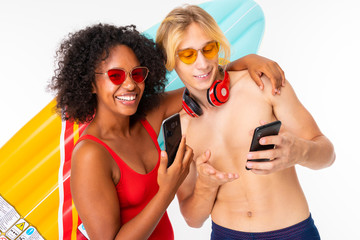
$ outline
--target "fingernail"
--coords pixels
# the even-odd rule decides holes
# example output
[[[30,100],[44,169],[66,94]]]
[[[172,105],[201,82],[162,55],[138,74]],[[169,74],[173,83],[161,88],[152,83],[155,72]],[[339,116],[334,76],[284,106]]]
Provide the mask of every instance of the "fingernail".
[[[161,151],[161,157],[166,157],[166,153],[163,151]]]
[[[261,139],[260,141],[260,145],[261,143],[262,145],[266,143],[265,139]]]
[[[248,161],[246,164],[247,167],[251,169],[253,167],[253,163],[252,163]]]
[[[252,159],[252,156],[254,156],[250,153],[247,154],[247,159]]]

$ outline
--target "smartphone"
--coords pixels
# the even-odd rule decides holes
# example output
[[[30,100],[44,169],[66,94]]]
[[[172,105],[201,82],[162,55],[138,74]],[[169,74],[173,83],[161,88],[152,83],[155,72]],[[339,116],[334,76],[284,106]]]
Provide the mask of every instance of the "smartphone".
[[[259,140],[263,137],[267,136],[278,135],[281,125],[281,121],[275,121],[264,125],[260,126],[255,129],[252,140],[250,148],[250,151],[256,151],[272,149],[276,146],[274,144],[264,145],[259,144]],[[268,161],[271,159],[251,159],[250,161],[261,162]],[[245,169],[249,170],[248,168]]]
[[[162,121],[162,127],[163,135],[165,146],[165,151],[167,152],[168,158],[168,163],[167,168],[168,166],[169,168],[174,161],[182,136],[180,118],[179,112]]]

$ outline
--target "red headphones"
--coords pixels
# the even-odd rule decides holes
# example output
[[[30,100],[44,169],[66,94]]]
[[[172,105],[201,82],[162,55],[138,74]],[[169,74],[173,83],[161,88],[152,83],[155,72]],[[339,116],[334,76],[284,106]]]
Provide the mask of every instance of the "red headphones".
[[[226,102],[228,101],[229,95],[230,80],[227,71],[224,71],[224,79],[222,80],[218,80],[214,81],[212,85],[207,91],[207,98],[210,104],[214,106],[220,106]],[[196,118],[200,116],[204,113],[203,112],[199,104],[192,98],[191,97],[189,92],[187,88],[185,88],[182,101],[183,109],[191,116]]]

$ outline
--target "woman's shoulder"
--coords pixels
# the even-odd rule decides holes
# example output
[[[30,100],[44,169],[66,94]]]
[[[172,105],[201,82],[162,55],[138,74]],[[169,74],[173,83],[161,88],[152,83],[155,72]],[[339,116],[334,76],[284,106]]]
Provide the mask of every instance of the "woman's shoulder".
[[[73,150],[72,157],[72,161],[80,162],[88,164],[95,165],[99,164],[99,162],[103,162],[102,160],[105,158],[111,157],[111,156],[106,148],[101,144],[101,140],[97,139],[97,138],[90,135],[84,135],[87,137],[79,139],[80,140],[75,146]]]
[[[165,119],[178,112],[182,109],[182,98],[183,88],[182,88],[175,90],[166,92],[161,96],[160,100],[160,104],[155,108],[148,112],[147,111],[146,118],[147,120],[150,124],[157,134],[159,134],[160,129],[162,121]]]

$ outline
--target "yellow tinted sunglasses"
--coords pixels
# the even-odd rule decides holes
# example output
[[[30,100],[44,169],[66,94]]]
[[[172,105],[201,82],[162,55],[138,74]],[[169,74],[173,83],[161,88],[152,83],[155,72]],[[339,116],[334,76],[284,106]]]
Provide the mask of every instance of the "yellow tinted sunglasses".
[[[176,56],[179,57],[180,60],[186,64],[191,64],[195,62],[197,58],[198,51],[200,50],[204,57],[208,59],[211,59],[215,57],[215,56],[219,51],[219,43],[215,41],[214,41],[206,44],[203,48],[196,50],[197,49],[192,49],[190,48],[178,51]]]

